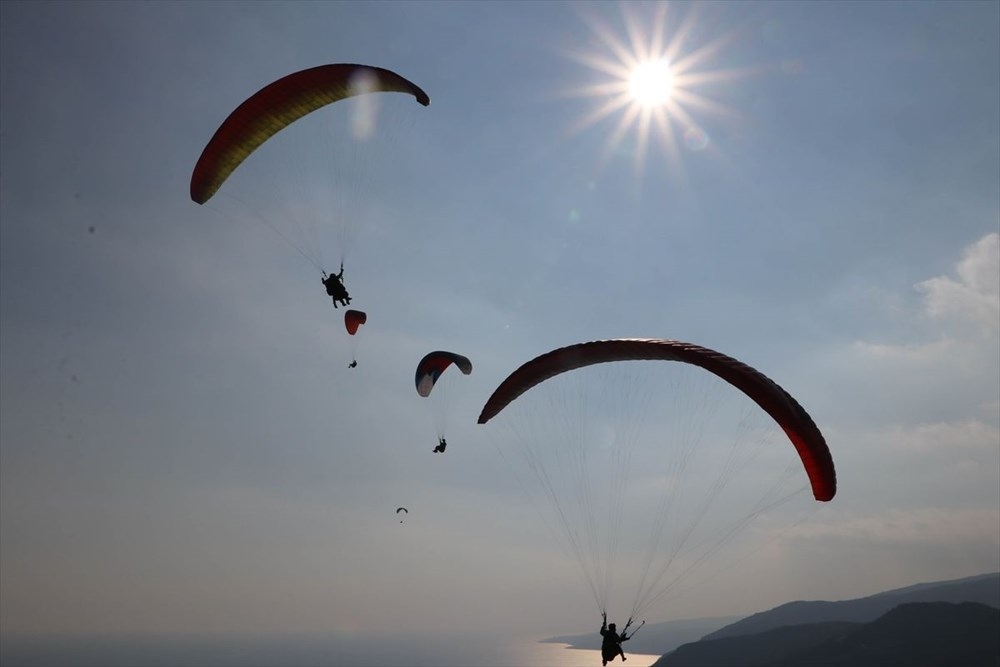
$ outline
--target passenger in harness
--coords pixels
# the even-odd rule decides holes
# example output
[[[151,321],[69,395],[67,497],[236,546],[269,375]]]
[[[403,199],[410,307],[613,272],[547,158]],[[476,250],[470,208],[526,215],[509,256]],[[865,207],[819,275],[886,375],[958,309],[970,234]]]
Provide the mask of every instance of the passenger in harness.
[[[606,666],[609,661],[613,661],[615,657],[620,656],[623,662],[626,658],[621,644],[631,638],[623,631],[621,635],[617,634],[615,622],[608,624],[606,618],[606,613],[604,613],[602,626],[600,632],[602,639],[602,665]]]
[[[334,307],[337,308],[338,304],[346,307],[351,302],[351,298],[342,281],[344,270],[342,262],[339,273],[335,274],[327,275],[324,270],[322,282],[326,289],[326,293],[332,298]]]

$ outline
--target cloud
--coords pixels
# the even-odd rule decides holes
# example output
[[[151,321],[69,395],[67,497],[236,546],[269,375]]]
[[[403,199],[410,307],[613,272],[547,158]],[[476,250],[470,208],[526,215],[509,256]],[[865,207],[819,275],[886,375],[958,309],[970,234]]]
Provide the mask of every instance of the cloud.
[[[903,341],[856,340],[852,346],[851,357],[864,368],[869,386],[884,396],[894,396],[920,410],[943,410],[945,406],[963,410],[968,417],[970,405],[977,415],[982,406],[998,399],[997,377],[1000,372],[1000,347],[997,340],[1000,333],[1000,234],[990,233],[966,247],[954,268],[954,277],[940,276],[918,282],[914,288],[924,295],[917,309],[898,313],[899,335],[908,337]],[[937,412],[931,419],[955,420],[957,416]],[[927,420],[929,415],[925,414],[915,419]]]
[[[888,544],[939,544],[957,546],[964,544],[986,543],[996,546],[1000,541],[1000,533],[996,530],[1000,522],[1000,508],[972,508],[953,510],[934,508],[913,509],[892,509],[874,514],[847,517],[840,520],[818,521],[803,523],[794,530],[793,537],[797,538],[857,542],[869,545]]]
[[[915,288],[924,293],[924,309],[929,317],[948,323],[960,325],[970,323],[995,336],[1000,328],[1000,233],[990,233],[966,248],[955,270],[957,279],[946,276],[938,276],[917,284]]]
[[[845,599],[915,582],[963,577],[972,574],[995,571],[1000,553],[1000,510],[995,502],[990,506],[945,509],[937,507],[909,508],[904,507],[872,508],[851,513],[839,512],[799,524],[781,545],[789,556],[776,558],[783,566],[784,576],[800,582],[798,588],[805,591],[811,584],[819,596],[831,599]],[[819,571],[830,581],[838,581],[837,587],[825,593],[811,581]],[[858,569],[859,561],[866,565]]]
[[[872,500],[884,508],[933,504],[939,508],[1000,507],[1000,426],[990,414],[979,418],[965,415],[945,420],[929,420],[925,411],[923,420],[914,420],[912,415],[901,415],[901,421],[858,429],[828,429],[826,435],[836,446],[835,455],[841,479],[838,497],[849,507],[859,509]]]
[[[910,320],[905,329],[914,330],[922,324],[930,324],[937,340],[927,341],[910,341],[900,344],[858,340],[853,346],[865,356],[880,360],[925,363],[961,352],[967,354],[970,345],[980,346],[984,342],[988,345],[987,350],[994,349],[997,336],[1000,332],[1000,233],[990,233],[966,247],[954,268],[955,277],[943,275],[920,281],[913,287],[924,296],[917,312],[891,305],[891,309],[897,316]],[[890,304],[897,304],[890,296],[887,300]]]
[[[889,344],[870,343],[865,341],[859,341],[855,342],[855,348],[865,356],[887,361],[922,364],[932,362],[945,356],[955,349],[956,342],[948,337],[927,343],[918,343],[897,345]]]
[[[890,448],[911,452],[931,453],[944,452],[953,455],[957,452],[973,453],[983,451],[993,451],[1000,440],[1000,428],[995,424],[990,424],[974,419],[960,421],[929,423],[923,423],[912,426],[892,425],[879,435],[879,439]]]

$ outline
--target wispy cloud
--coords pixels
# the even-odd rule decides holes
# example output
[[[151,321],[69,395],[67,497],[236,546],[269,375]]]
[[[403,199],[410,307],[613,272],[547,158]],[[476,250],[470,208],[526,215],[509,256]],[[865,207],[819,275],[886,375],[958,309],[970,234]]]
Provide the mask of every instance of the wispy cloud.
[[[955,341],[949,338],[944,338],[927,343],[893,344],[874,343],[863,341],[857,341],[854,346],[862,355],[881,360],[911,363],[924,363],[933,361],[951,352],[955,346]]]
[[[957,277],[939,276],[917,283],[916,288],[924,294],[924,306],[926,314],[932,318],[951,324],[971,323],[979,327],[984,332],[995,336],[1000,328],[1000,233],[990,233],[966,248],[955,269]]]
[[[885,544],[943,544],[958,545],[971,542],[977,543],[1000,544],[1000,533],[996,530],[1000,522],[1000,508],[972,508],[956,510],[946,510],[938,508],[919,508],[915,509],[893,509],[873,514],[865,514],[838,519],[803,523],[794,530],[794,536],[799,538],[862,542],[870,545]]]
[[[924,295],[917,311],[902,309],[896,312],[910,330],[923,330],[934,339],[898,342],[855,341],[854,348],[863,360],[925,370],[934,367],[959,369],[967,375],[977,375],[987,371],[995,386],[997,374],[997,339],[1000,332],[1000,234],[989,233],[966,247],[954,269],[954,276],[937,276],[918,283],[913,287]]]
[[[929,422],[911,426],[897,425],[889,426],[880,436],[885,445],[891,448],[910,452],[931,453],[945,452],[952,455],[957,451],[968,453],[995,450],[1000,440],[1000,428],[995,424],[991,424],[975,419],[968,419],[954,422]]]

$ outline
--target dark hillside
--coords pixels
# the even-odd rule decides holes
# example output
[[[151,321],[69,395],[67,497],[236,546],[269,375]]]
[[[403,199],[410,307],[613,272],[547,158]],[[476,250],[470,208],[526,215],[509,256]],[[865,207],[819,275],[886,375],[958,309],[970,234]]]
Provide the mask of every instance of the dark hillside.
[[[996,667],[1000,662],[1000,610],[977,603],[912,603],[899,606],[873,622],[864,625],[842,637],[831,640],[809,650],[797,653],[776,664],[785,667],[804,665],[819,667],[882,667],[888,665],[906,665],[912,667]]]
[[[807,651],[830,640],[841,637],[858,625],[850,623],[835,622],[829,623],[791,626],[774,629],[759,634],[700,641],[682,646],[675,651],[663,657],[654,664],[658,667],[753,667],[776,664],[792,653]]]
[[[704,640],[758,633],[775,628],[791,625],[840,621],[865,623],[874,620],[898,605],[915,602],[976,602],[1000,609],[1000,573],[992,573],[956,580],[920,584],[860,598],[840,601],[797,601],[784,604],[767,611],[754,614],[705,636]]]
[[[684,645],[655,663],[659,667],[889,667],[897,665],[911,667],[997,667],[1000,663],[1000,610],[982,603],[908,603],[895,608],[870,623],[862,624],[839,622],[790,626],[755,634],[702,641]]]

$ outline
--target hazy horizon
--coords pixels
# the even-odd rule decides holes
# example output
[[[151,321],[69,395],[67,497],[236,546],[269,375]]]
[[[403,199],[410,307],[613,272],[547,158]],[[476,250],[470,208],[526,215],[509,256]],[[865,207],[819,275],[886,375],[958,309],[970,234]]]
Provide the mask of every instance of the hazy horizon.
[[[317,638],[202,639],[174,638],[119,639],[108,641],[82,639],[32,642],[27,640],[7,641],[3,652],[11,660],[3,663],[23,667],[63,667],[69,664],[91,667],[170,667],[187,664],[203,667],[246,667],[254,665],[281,667],[294,667],[378,665],[384,667],[409,667],[415,665],[458,667],[473,664],[485,667],[508,667],[512,665],[533,665],[539,667],[569,667],[600,662],[600,651],[567,648],[561,644],[542,644],[531,639],[499,640],[483,637],[470,642],[467,637],[437,638],[433,640],[417,637],[384,641],[377,637],[363,639]],[[659,656],[628,652],[628,663],[641,667],[651,665]]]
[[[194,664],[200,667],[244,667],[251,665],[290,667],[377,665],[388,667],[419,665],[446,667],[474,664],[486,667],[507,667],[511,665],[533,665],[537,667],[565,667],[596,663],[600,658],[600,651],[576,648],[548,637],[505,638],[456,636],[431,638],[420,636],[393,639],[387,642],[379,632],[373,632],[369,636],[333,637],[319,635],[271,637],[221,637],[177,636],[121,638],[95,637],[29,637],[7,638],[0,647],[3,664],[25,667],[63,667],[67,664],[100,667],[152,667]],[[629,663],[641,667],[651,666],[661,655],[628,651]],[[993,572],[959,578],[963,580],[998,574]],[[718,627],[725,627],[736,619],[719,619]],[[871,591],[872,596],[897,590]],[[915,585],[935,582],[914,582]]]

